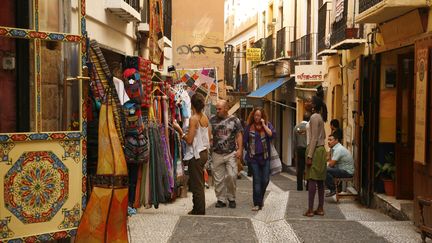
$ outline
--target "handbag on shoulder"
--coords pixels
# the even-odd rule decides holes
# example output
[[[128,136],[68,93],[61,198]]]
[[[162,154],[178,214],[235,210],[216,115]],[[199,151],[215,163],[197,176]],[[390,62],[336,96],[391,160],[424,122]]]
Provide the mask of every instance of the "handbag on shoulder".
[[[272,142],[270,145],[270,173],[271,175],[275,175],[281,172],[282,170],[282,165],[278,152]]]

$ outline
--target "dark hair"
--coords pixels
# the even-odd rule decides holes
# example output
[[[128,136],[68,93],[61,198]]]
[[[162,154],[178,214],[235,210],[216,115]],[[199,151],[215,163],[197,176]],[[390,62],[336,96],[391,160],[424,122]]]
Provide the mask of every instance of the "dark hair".
[[[315,112],[321,114],[322,118],[324,122],[327,122],[327,109],[326,105],[323,101],[323,99],[317,96],[313,96],[312,99],[312,103],[314,104],[314,108]]]
[[[311,114],[310,113],[309,111],[305,111],[303,115],[303,120],[305,121],[309,121],[310,119]]]
[[[341,129],[337,129],[329,136],[332,136],[340,142],[342,139],[342,135],[343,137],[342,132],[342,131]]]
[[[202,111],[205,106],[205,99],[203,95],[199,93],[195,93],[191,98],[191,104],[195,109],[198,112],[202,112]]]
[[[256,111],[260,111],[262,116],[262,119],[264,119],[266,123],[267,121],[267,117],[265,112],[263,108],[261,107],[256,107],[249,115],[247,121],[247,125],[251,126],[254,122],[254,116]]]
[[[335,128],[340,128],[340,125],[338,120],[337,119],[333,119],[330,121],[330,125],[334,127]]]

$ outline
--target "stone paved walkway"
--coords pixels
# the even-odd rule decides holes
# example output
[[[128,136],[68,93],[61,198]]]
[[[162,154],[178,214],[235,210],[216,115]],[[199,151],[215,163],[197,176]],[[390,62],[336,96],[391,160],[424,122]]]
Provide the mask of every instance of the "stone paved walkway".
[[[306,208],[307,198],[307,191],[299,192],[295,190],[295,178],[285,173],[272,177],[267,193],[263,210],[256,212],[251,211],[252,203],[252,191],[251,178],[245,177],[237,181],[237,208],[215,208],[216,199],[213,188],[206,189],[206,203],[207,207],[205,216],[190,216],[186,213],[192,209],[191,193],[188,193],[188,198],[180,198],[169,204],[160,205],[159,209],[139,209],[137,214],[129,218],[128,227],[131,242],[278,242],[402,242],[420,242],[420,237],[410,221],[395,221],[375,210],[364,208],[351,199],[345,199],[336,205],[334,198],[326,198],[325,209],[326,215],[322,217],[318,216],[310,218],[303,217],[302,214]]]

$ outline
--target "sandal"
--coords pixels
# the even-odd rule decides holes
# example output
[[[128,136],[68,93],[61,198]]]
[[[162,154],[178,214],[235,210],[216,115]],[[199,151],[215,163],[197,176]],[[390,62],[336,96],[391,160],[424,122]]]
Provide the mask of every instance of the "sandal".
[[[324,212],[321,208],[321,210],[317,209],[318,210],[313,211],[314,215],[324,216]]]
[[[314,212],[311,210],[307,210],[303,215],[303,216],[308,217],[313,217],[314,216]]]
[[[260,207],[259,206],[255,206],[250,210],[255,211],[259,211],[260,209]]]

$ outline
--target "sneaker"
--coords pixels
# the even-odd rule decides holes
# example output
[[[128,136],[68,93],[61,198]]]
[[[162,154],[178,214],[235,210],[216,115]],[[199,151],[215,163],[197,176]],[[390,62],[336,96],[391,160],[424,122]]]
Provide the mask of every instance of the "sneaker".
[[[336,191],[332,191],[328,192],[325,196],[326,197],[331,197],[335,195],[336,193]]]
[[[232,200],[228,200],[229,202],[229,207],[232,208],[236,208],[236,201],[234,200],[230,201]]]
[[[218,200],[215,206],[217,208],[222,208],[227,206],[226,203],[223,202]]]

